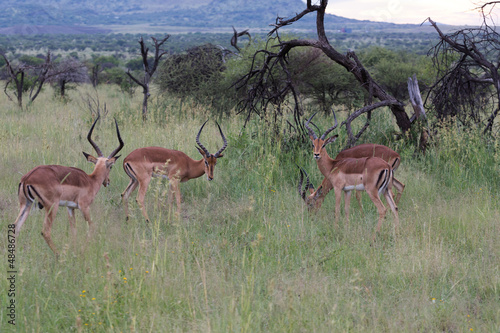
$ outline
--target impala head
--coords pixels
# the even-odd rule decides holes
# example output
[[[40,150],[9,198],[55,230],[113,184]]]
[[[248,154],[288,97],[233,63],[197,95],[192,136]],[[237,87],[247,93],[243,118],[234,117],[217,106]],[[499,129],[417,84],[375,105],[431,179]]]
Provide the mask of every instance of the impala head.
[[[115,120],[115,124],[118,138],[119,142],[119,146],[107,157],[105,157],[100,149],[97,145],[92,139],[91,136],[96,123],[100,117],[100,115],[98,115],[91,128],[87,136],[89,142],[95,150],[98,156],[99,157],[95,157],[87,153],[83,152],[84,155],[88,161],[96,165],[94,172],[99,169],[99,172],[104,172],[103,186],[107,187],[110,182],[109,177],[109,173],[113,165],[120,156],[114,156],[123,148],[124,144],[121,137],[116,119]]]
[[[310,182],[309,177],[306,172],[303,168],[299,167],[300,169],[300,175],[299,182],[298,186],[299,194],[306,204],[309,210],[315,210],[320,208],[321,202],[317,200],[320,196],[322,191],[322,185],[315,192],[314,185]],[[302,189],[303,179],[304,181],[304,174],[306,177],[306,183],[304,189]],[[309,194],[307,194],[306,190],[309,190]]]
[[[203,128],[208,121],[208,119],[201,127],[196,137],[196,142],[198,145],[197,149],[203,157],[204,163],[205,172],[209,181],[213,180],[214,176],[214,169],[217,162],[217,159],[223,157],[222,152],[226,149],[227,145],[227,141],[218,123],[217,124],[219,131],[224,143],[222,148],[218,150],[215,154],[210,154],[206,148],[200,143],[199,138]]]
[[[338,136],[339,135],[335,135],[326,139],[325,138],[330,132],[336,128],[338,123],[334,112],[335,123],[332,127],[328,129],[318,138],[316,134],[313,129],[309,125],[313,117],[317,114],[315,112],[307,121],[305,124],[306,129],[308,130],[309,136],[312,141],[313,149],[313,154],[315,159],[318,160],[321,158],[321,153],[327,144],[335,141]]]

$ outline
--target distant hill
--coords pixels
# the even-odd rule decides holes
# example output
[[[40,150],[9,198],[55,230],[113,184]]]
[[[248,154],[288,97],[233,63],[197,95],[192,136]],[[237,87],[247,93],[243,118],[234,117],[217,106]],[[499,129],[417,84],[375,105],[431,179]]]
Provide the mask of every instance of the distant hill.
[[[86,30],[81,28],[95,26],[99,27],[141,25],[200,28],[211,29],[236,27],[240,29],[248,28],[269,29],[269,24],[275,22],[277,16],[284,17],[290,17],[305,9],[305,3],[301,0],[148,0],[89,0],[85,1],[73,0],[46,0],[42,2],[33,0],[20,0],[14,1],[0,0],[0,29],[0,34],[15,33],[27,34],[32,33],[62,33],[92,33],[98,30]],[[326,28],[338,30],[344,28],[351,30],[393,29],[396,25],[387,23],[353,20],[329,14],[326,20]],[[315,15],[309,15],[294,24],[293,29],[314,28]],[[56,26],[65,27],[60,29],[46,28]],[[25,27],[38,27],[33,29]]]

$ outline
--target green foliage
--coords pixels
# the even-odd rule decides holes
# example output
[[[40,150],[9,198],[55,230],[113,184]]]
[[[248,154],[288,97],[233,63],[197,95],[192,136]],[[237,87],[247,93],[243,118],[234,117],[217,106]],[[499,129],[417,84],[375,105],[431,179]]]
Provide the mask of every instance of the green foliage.
[[[363,64],[375,79],[380,84],[392,95],[398,99],[403,100],[408,98],[407,79],[416,73],[421,87],[429,86],[434,78],[434,74],[431,70],[431,60],[424,56],[420,56],[407,51],[393,51],[389,49],[381,47],[372,47],[361,52],[360,57]]]
[[[120,63],[119,59],[116,58],[118,57],[111,56],[97,55],[93,55],[92,63],[96,65],[98,65],[105,68],[111,68],[119,65]]]
[[[37,66],[42,64],[45,62],[45,58],[43,57],[37,57],[26,55],[21,55],[18,59],[19,62],[29,66]]]
[[[215,109],[220,109],[225,103],[223,83],[223,73],[224,67],[222,50],[210,44],[206,44],[198,47],[192,48],[181,54],[171,56],[166,59],[158,70],[158,77],[156,82],[162,91],[169,95],[171,94],[182,97],[191,98],[198,102],[204,102],[211,103]]]
[[[352,109],[361,106],[363,102],[364,91],[354,77],[341,66],[337,64],[330,59],[319,49],[310,48],[300,49],[301,48],[291,51],[289,62],[293,80],[301,94],[310,99],[322,109],[328,113],[332,104]]]
[[[144,65],[142,57],[138,57],[138,58],[131,59],[125,63],[125,66],[126,68],[131,70],[132,71],[143,71]],[[150,62],[150,61],[148,58],[148,62]]]

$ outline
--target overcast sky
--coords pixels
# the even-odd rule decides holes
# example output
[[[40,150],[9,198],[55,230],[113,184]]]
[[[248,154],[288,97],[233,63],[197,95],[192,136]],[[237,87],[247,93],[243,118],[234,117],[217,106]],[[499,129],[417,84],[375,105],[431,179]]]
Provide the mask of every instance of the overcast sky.
[[[380,21],[396,23],[407,23],[420,24],[428,17],[437,22],[452,25],[479,25],[481,21],[479,13],[473,9],[478,7],[477,3],[483,3],[486,1],[472,0],[330,0],[327,11],[332,14],[344,17],[363,20]],[[497,24],[499,20],[497,16],[494,20]],[[500,14],[500,8],[496,11]]]

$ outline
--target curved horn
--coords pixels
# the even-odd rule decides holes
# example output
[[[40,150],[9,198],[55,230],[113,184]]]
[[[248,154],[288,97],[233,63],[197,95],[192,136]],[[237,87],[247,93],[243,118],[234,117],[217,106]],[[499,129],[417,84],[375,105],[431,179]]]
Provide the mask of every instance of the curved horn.
[[[304,191],[310,189],[311,187],[314,191],[314,186],[310,181],[309,177],[306,171],[302,168],[301,168],[303,171],[306,177],[306,185]]]
[[[297,164],[297,167],[299,167],[300,175],[298,187],[299,194],[304,201],[305,199],[305,190],[306,189],[302,190],[302,187],[304,176],[303,170]]]
[[[196,137],[196,142],[200,148],[204,151],[207,156],[207,158],[210,154],[206,148],[200,143],[199,138],[203,128],[208,121],[209,120],[206,120],[201,127]]]
[[[221,129],[220,125],[216,122],[220,132],[222,138],[224,143],[223,147],[217,151],[214,155],[215,158],[218,158],[221,153],[226,149],[227,145],[227,141]]]
[[[95,142],[91,138],[93,130],[96,124],[100,117],[100,114],[98,114],[98,116],[94,122],[87,136],[87,138],[89,142],[95,150],[98,155],[98,157],[103,157],[103,153],[102,152]]]
[[[316,129],[321,136],[321,131],[317,125],[313,122],[310,122]]]
[[[312,129],[308,126],[313,117],[315,116],[317,112],[315,113],[309,118],[305,124],[305,128],[307,129],[310,136],[314,138],[312,139],[317,139],[317,136],[313,129]]]
[[[335,112],[332,110],[334,116],[335,122],[334,126],[333,126],[325,131],[320,138],[322,140],[324,140],[327,135],[333,130],[337,127],[338,124]]]
[[[115,122],[116,129],[119,142],[119,147],[116,148],[108,157],[108,159],[113,157],[124,147],[124,143],[121,137],[118,125],[116,119],[117,118],[114,118]]]

